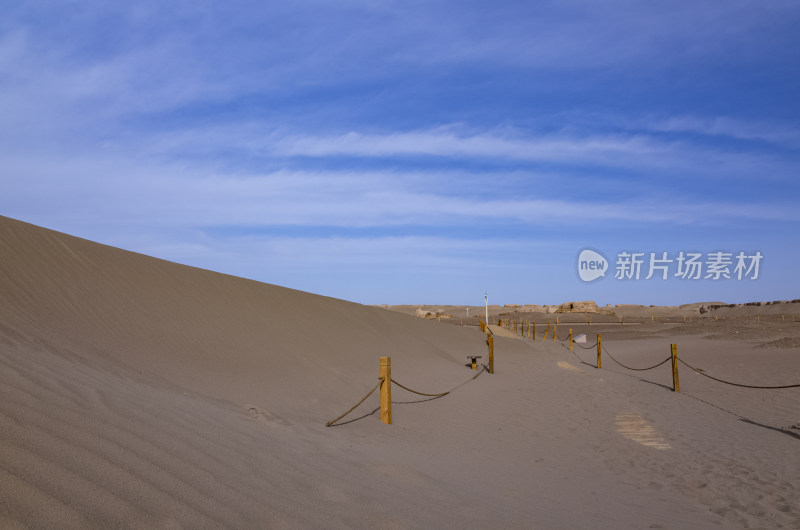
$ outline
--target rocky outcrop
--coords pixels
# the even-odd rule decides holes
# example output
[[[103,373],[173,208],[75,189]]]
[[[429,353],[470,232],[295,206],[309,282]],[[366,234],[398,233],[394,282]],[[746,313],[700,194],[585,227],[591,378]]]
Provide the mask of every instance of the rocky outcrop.
[[[597,306],[596,302],[592,301],[576,301],[574,302],[568,302],[561,304],[558,311],[561,312],[597,312]]]
[[[423,310],[422,308],[418,308],[415,312],[415,316],[425,318],[452,318],[452,315],[446,315],[444,309],[438,309],[431,311]]]

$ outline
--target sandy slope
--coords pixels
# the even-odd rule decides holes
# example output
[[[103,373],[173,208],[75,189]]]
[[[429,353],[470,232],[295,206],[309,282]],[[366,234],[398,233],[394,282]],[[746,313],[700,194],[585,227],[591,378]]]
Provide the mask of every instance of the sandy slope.
[[[797,389],[770,395],[762,405],[736,392],[712,390],[686,376],[687,392],[676,395],[662,386],[668,374],[650,372],[644,378],[613,369],[595,370],[557,344],[497,337],[496,375],[484,374],[442,399],[394,405],[394,426],[383,425],[374,414],[340,427],[324,428],[323,423],[345,410],[376,383],[379,355],[391,355],[394,379],[425,392],[443,391],[471,378],[465,354],[486,352],[483,335],[473,328],[463,328],[173,264],[0,218],[0,527],[65,528],[356,527],[399,528],[621,528],[798,527],[799,440],[773,423],[800,417]],[[770,359],[785,355],[780,373],[762,367],[759,378],[790,377],[797,364],[791,349],[763,349]],[[725,368],[724,352],[705,347],[704,368]],[[616,343],[620,357],[639,362],[635,339]],[[393,397],[399,403],[420,399],[395,387]],[[353,414],[360,417],[376,406],[373,399]],[[745,350],[741,362],[754,364]]]

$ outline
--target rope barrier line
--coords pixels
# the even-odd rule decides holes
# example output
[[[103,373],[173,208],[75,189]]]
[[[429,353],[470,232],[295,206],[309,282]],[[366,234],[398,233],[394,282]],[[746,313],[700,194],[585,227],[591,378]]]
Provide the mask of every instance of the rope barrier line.
[[[435,394],[431,394],[419,392],[411,389],[401,384],[395,380],[391,378],[391,382],[412,393],[417,394],[422,396],[435,397],[441,397],[446,395],[450,393],[449,391],[443,393]]]
[[[671,360],[672,359],[671,355],[664,360],[650,367],[644,368],[636,368],[628,366],[620,362],[613,357],[607,350],[603,345],[602,350],[616,363],[624,368],[635,371],[645,371],[653,369]]]
[[[587,346],[582,346],[581,344],[576,342],[576,343],[580,348],[585,349],[592,349],[596,348],[597,344],[597,342],[596,342],[591,346],[585,347]]]
[[[489,370],[486,364],[481,364],[482,368],[478,373],[444,393],[436,394],[432,394],[422,393],[409,388],[399,383],[393,379],[389,380],[393,383],[410,392],[420,395],[435,398],[442,397],[449,394],[458,388],[474,380],[483,373]],[[326,427],[331,427],[356,409],[373,393],[380,387],[384,379],[381,376],[377,385],[371,390],[357,403],[346,412],[335,419],[330,421],[325,424]]]
[[[483,373],[488,371],[488,366],[482,363],[481,366],[482,367],[480,371],[465,381],[459,384],[447,391],[443,393],[437,394],[428,394],[419,392],[411,389],[399,383],[393,379],[391,381],[399,386],[404,389],[408,391],[419,395],[433,397],[442,397],[451,393],[458,388],[475,379]]]
[[[800,384],[780,385],[772,386],[750,385],[736,383],[711,376],[703,371],[692,366],[679,357],[676,357],[679,362],[695,372],[708,378],[721,383],[744,388],[761,389],[777,389],[800,388]],[[602,350],[616,363],[626,369],[634,371],[647,371],[658,367],[668,362],[672,359],[671,355],[662,361],[652,366],[645,368],[636,368],[625,365],[619,361],[603,346],[601,346]],[[591,349],[597,347],[597,341],[594,345],[587,347],[580,345],[582,349]],[[582,358],[572,351],[576,358],[583,363],[585,363]]]
[[[574,350],[570,350],[570,353],[583,364],[589,365],[590,366],[594,366],[589,363],[583,360]],[[565,346],[564,346],[565,348],[567,347]]]
[[[382,377],[379,377],[379,381],[377,385],[371,390],[355,405],[346,412],[337,418],[326,423],[326,427],[330,427],[337,422],[349,414],[359,406],[376,390],[380,387],[384,380]]]
[[[720,379],[707,374],[703,371],[693,367],[678,357],[678,361],[680,362],[697,373],[713,380],[726,384],[739,387],[758,389],[775,389],[796,388],[800,387],[800,384],[773,386],[761,386],[740,384]]]
[[[568,350],[569,350],[569,346],[565,343],[568,342],[568,338],[565,340],[559,339],[559,340],[558,344],[562,347]]]
[[[488,371],[488,366],[486,364],[482,364],[482,369],[476,374],[469,379],[457,385],[450,390],[449,389],[448,394],[460,387],[475,379],[483,373],[487,371]]]

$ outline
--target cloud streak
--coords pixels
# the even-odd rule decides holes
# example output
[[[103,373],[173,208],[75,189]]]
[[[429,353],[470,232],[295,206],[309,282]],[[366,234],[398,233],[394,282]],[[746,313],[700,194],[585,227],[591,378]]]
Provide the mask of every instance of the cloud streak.
[[[467,157],[495,157],[525,160],[539,160],[562,161],[571,158],[582,160],[606,160],[615,156],[629,156],[636,157],[652,155],[666,150],[642,137],[600,137],[580,139],[570,138],[511,138],[489,133],[466,135],[459,135],[444,129],[377,135],[368,135],[352,132],[337,136],[319,137],[291,137],[280,140],[272,147],[273,152],[286,156],[316,156],[349,155],[379,157],[402,155],[456,156]]]
[[[738,220],[800,221],[796,208],[789,204],[698,200],[676,193],[654,197],[638,194],[612,200],[607,192],[601,199],[570,198],[570,184],[549,178],[534,188],[533,196],[516,197],[506,192],[490,195],[481,190],[489,183],[500,181],[503,175],[481,175],[440,172],[404,173],[400,171],[281,171],[259,174],[222,174],[176,166],[163,166],[140,163],[132,170],[127,159],[101,159],[96,157],[88,161],[82,159],[35,165],[25,160],[8,159],[10,172],[16,164],[18,179],[4,188],[5,211],[24,217],[26,212],[37,212],[34,219],[63,214],[69,206],[85,225],[103,225],[108,212],[142,226],[195,228],[205,226],[261,227],[274,226],[380,227],[413,226],[458,226],[463,220],[524,223],[533,226],[577,226],[587,222],[623,222],[713,225]],[[463,191],[446,184],[461,180],[466,187]],[[669,208],[660,207],[666,199],[674,205]],[[434,191],[437,181],[442,191]]]

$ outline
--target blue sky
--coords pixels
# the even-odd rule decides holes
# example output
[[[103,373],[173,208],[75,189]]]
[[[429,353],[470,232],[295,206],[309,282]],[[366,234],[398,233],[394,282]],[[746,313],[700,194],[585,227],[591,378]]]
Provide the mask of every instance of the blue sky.
[[[174,261],[364,303],[481,304],[486,290],[494,303],[553,303],[590,298],[600,303],[675,304],[714,300],[733,302],[800,298],[796,269],[800,256],[800,101],[800,3],[796,1],[587,2],[301,1],[289,2],[3,2],[0,23],[0,213],[93,240]],[[612,274],[587,284],[577,277],[577,256],[584,247],[599,250],[613,266],[619,252],[762,252],[758,280],[615,279]]]

